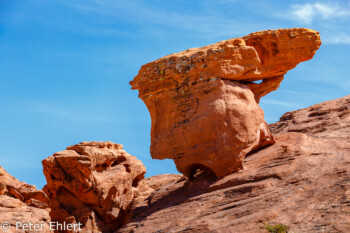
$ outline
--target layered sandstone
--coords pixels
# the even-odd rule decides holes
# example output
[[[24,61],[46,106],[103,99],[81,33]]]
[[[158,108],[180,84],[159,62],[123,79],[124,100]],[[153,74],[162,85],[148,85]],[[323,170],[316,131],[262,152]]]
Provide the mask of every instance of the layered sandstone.
[[[349,139],[350,131],[350,96],[346,96],[346,97],[314,105],[308,108],[286,113],[280,118],[280,121],[270,125],[269,128],[273,133],[298,132],[310,134],[328,138],[331,137],[337,138],[342,141],[346,141]]]
[[[246,154],[257,149],[274,143],[274,139],[270,132],[264,119],[264,114],[258,104],[261,97],[278,88],[286,72],[295,67],[298,63],[311,59],[321,44],[318,32],[302,28],[271,30],[254,33],[247,36],[228,40],[200,48],[196,48],[170,55],[144,65],[131,83],[133,89],[139,90],[139,97],[144,101],[148,108],[152,119],[151,140],[151,152],[152,158],[159,159],[169,158],[174,160],[178,170],[188,177],[192,177],[198,169],[208,169],[212,171],[219,177],[243,169],[243,160]],[[260,84],[253,81],[262,80]]]
[[[343,98],[318,104],[308,108],[284,114],[280,121],[269,126],[272,132],[276,133],[276,143],[269,147],[252,153],[244,159],[245,169],[240,172],[228,175],[218,180],[209,174],[203,175],[189,181],[180,177],[171,177],[168,182],[164,182],[141,201],[131,210],[134,214],[130,222],[117,232],[119,233],[174,232],[214,232],[221,233],[259,232],[264,233],[268,231],[261,228],[267,223],[271,225],[282,224],[289,226],[291,232],[350,232],[350,99],[350,95]],[[164,176],[151,178],[151,183],[158,183],[157,179],[164,181]]]
[[[11,232],[15,233],[20,232],[28,232],[28,229],[24,228],[24,229],[19,225],[16,229],[16,223],[19,222],[25,224],[33,223],[38,224],[38,229],[42,232],[46,233],[51,232],[49,224],[50,220],[49,211],[49,207],[50,203],[48,198],[44,192],[35,188],[37,187],[19,181],[10,175],[0,166],[0,223],[8,222],[10,225],[9,229],[5,232]],[[0,231],[8,229],[1,228]]]
[[[139,181],[143,179],[146,170],[143,164],[135,157],[127,153],[120,144],[116,144],[109,142],[84,142],[69,147],[64,151],[59,152],[43,160],[44,172],[48,185],[44,188],[51,200],[51,218],[55,221],[70,223],[79,223],[83,224],[83,232],[113,232],[128,221],[130,216],[130,210],[134,197],[135,189],[138,187]]]

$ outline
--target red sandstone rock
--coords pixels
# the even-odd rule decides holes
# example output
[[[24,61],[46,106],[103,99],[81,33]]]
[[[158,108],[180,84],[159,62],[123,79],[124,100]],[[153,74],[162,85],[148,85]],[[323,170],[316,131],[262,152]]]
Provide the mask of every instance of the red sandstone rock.
[[[130,222],[117,232],[119,233],[178,232],[229,232],[233,233],[250,232],[268,232],[261,228],[265,223],[286,225],[290,227],[290,232],[350,232],[350,111],[350,95],[340,99],[319,104],[283,115],[280,122],[270,125],[272,132],[276,132],[276,143],[270,147],[262,149],[250,154],[244,159],[245,169],[239,172],[228,175],[218,180],[206,174],[189,181],[178,178],[167,183],[163,182],[149,196],[145,196],[132,211],[134,214]],[[153,182],[164,177],[153,177]]]
[[[64,151],[59,152],[43,160],[44,172],[47,182],[45,189],[51,200],[51,219],[57,221],[71,223],[83,223],[83,232],[112,232],[128,221],[130,216],[130,210],[134,196],[134,192],[140,180],[142,180],[146,171],[142,163],[133,156],[124,151],[122,145],[109,142],[84,142],[69,147]]]
[[[257,32],[241,38],[237,38],[219,42],[205,47],[191,49],[162,58],[144,65],[131,83],[133,89],[138,89],[140,98],[144,101],[148,108],[152,119],[151,140],[151,152],[152,158],[159,159],[169,158],[174,160],[178,171],[190,178],[198,167],[208,167],[219,177],[242,169],[244,156],[251,151],[274,143],[273,137],[269,131],[264,120],[264,115],[258,104],[261,97],[278,88],[284,74],[301,62],[311,59],[321,44],[318,32],[302,28],[294,28]],[[261,84],[252,83],[256,80],[263,80]]]
[[[159,175],[147,178],[141,181],[140,182],[138,187],[135,193],[135,198],[133,203],[133,207],[132,216],[136,216],[142,213],[143,209],[144,208],[148,206],[148,201],[153,194],[158,190],[165,185],[167,185],[170,183],[176,182],[180,182],[184,180],[186,180],[183,176],[174,174],[161,174],[163,175]]]
[[[19,181],[10,175],[0,166],[0,223],[7,222],[12,226],[5,232],[11,232],[15,233],[20,232],[29,232],[20,227],[16,229],[16,223],[20,222],[23,224],[38,224],[40,231],[46,233],[51,232],[49,226],[50,219],[49,212],[49,200],[44,192],[35,188],[36,187]],[[0,227],[0,232],[4,229]]]
[[[307,133],[318,136],[323,137],[336,137],[342,140],[347,140],[350,134],[350,94],[348,96],[338,99],[314,105],[308,108],[302,109],[284,114],[280,119],[280,121],[270,125],[269,128],[273,133],[292,132],[298,132]]]
[[[26,182],[21,182],[16,179],[9,174],[0,166],[0,195],[6,195],[18,199],[23,202],[27,205],[43,209],[49,208],[50,203],[48,198],[44,192],[40,190],[38,190],[35,186],[24,183]]]
[[[51,233],[50,226],[49,227],[50,218],[48,210],[35,207],[28,205],[16,198],[5,195],[0,195],[0,223],[8,222],[12,226],[6,232],[15,233],[38,232]],[[17,225],[20,227],[16,228],[16,223],[27,224],[37,224],[37,231],[31,230],[33,231],[24,230],[22,225]],[[0,232],[5,232],[1,229]],[[34,227],[31,228],[34,229]]]

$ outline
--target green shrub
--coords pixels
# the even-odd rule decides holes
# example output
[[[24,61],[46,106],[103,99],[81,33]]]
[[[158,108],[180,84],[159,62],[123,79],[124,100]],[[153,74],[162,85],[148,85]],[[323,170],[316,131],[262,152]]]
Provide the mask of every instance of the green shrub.
[[[271,233],[288,233],[289,227],[285,225],[281,224],[271,225],[267,223],[265,223],[261,228],[266,230]]]

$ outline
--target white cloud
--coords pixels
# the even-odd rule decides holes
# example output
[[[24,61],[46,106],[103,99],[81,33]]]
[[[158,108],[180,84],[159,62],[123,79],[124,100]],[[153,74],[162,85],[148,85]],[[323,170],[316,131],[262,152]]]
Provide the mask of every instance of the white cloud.
[[[277,105],[290,106],[300,106],[297,104],[288,102],[276,100],[270,99],[266,99],[262,98],[261,101],[262,103],[267,104]]]
[[[315,18],[325,19],[334,18],[345,17],[350,15],[350,11],[345,9],[343,9],[336,5],[330,5],[330,4],[315,2],[317,3],[309,3],[302,5],[293,5],[292,8],[293,8],[292,15],[293,19],[296,19],[303,22],[310,25]]]
[[[131,22],[135,25],[141,26],[143,32],[147,32],[156,36],[166,33],[166,28],[172,33],[173,29],[177,29],[189,31],[193,34],[199,34],[203,37],[223,37],[242,36],[260,28],[253,22],[245,22],[243,27],[239,17],[225,17],[221,12],[209,7],[195,14],[180,11],[176,11],[156,5],[148,4],[139,0],[122,2],[110,0],[101,1],[97,0],[72,1],[60,0],[60,3],[78,11],[84,14],[90,14],[102,17],[96,19],[105,20],[123,20]],[[79,29],[89,33],[96,31],[96,34],[105,32],[100,28],[95,24],[91,25],[84,22],[73,22],[73,25],[77,25]],[[67,26],[72,27],[72,23],[61,23],[61,27]],[[104,31],[111,34],[116,29],[112,28]],[[224,3],[237,1],[235,0],[225,0]],[[121,33],[120,30],[115,33]]]
[[[350,35],[340,34],[335,34],[337,35],[326,36],[323,41],[327,44],[350,44]]]
[[[338,44],[350,44],[350,34],[348,33],[349,29],[349,24],[345,23],[350,20],[350,10],[349,5],[344,4],[340,2],[336,3],[327,3],[318,1],[313,3],[308,3],[296,5],[291,5],[289,8],[289,12],[285,12],[282,14],[276,14],[276,16],[282,18],[295,21],[299,21],[303,27],[311,27],[319,31],[321,36],[322,43],[323,45]]]
[[[2,153],[2,155],[0,155],[0,163],[1,165],[6,171],[20,169],[28,169],[35,168],[38,166],[32,160],[28,159],[24,159],[25,157],[24,155],[16,154],[10,154]]]
[[[84,112],[82,111],[70,109],[66,107],[52,104],[36,102],[29,102],[27,111],[28,110],[32,112],[36,112],[40,114],[44,114],[61,119],[72,121],[85,122],[108,122],[112,120],[112,117],[111,117],[109,112],[96,110],[96,109],[85,110]]]

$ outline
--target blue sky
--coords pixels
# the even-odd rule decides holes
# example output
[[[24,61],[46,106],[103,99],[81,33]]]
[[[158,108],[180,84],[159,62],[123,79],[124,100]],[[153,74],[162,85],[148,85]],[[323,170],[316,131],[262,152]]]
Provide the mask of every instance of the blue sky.
[[[283,113],[350,94],[350,1],[249,1],[229,0],[203,1],[173,0],[130,0],[126,1],[108,0],[0,0],[0,163],[12,176],[41,188],[46,182],[42,172],[41,160],[80,141],[110,141],[123,144],[127,152],[138,157],[147,166],[147,176],[165,173],[177,173],[172,160],[152,160],[149,153],[150,139],[150,117],[147,109],[141,100],[137,98],[139,92],[131,90],[128,83],[135,76],[142,65],[169,54],[194,47],[198,47],[261,30],[295,27],[304,27],[319,30],[323,44],[313,59],[301,64],[287,74],[278,90],[261,99],[261,105],[268,123],[276,122]]]

